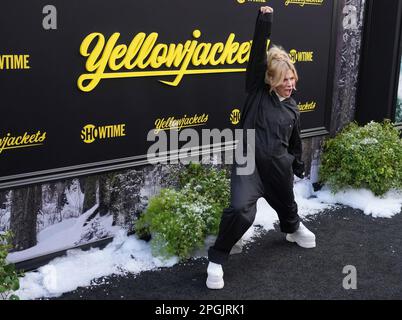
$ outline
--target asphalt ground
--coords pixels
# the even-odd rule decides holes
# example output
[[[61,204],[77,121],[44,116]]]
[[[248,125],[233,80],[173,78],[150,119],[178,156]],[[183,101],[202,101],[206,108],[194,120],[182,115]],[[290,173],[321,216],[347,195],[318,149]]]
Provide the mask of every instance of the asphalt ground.
[[[391,218],[374,218],[350,207],[339,207],[321,213],[304,220],[304,224],[317,235],[317,247],[313,249],[305,249],[284,240],[284,235],[278,229],[267,232],[253,242],[246,245],[242,253],[233,255],[224,266],[225,287],[221,290],[210,290],[205,287],[207,258],[191,259],[168,268],[144,272],[136,275],[112,276],[96,280],[100,284],[66,293],[55,299],[60,300],[152,300],[156,301],[187,300],[201,301],[224,300],[361,300],[377,300],[402,299],[402,212]],[[345,266],[352,266],[356,268],[356,288],[344,289],[344,283],[353,283],[344,279],[353,275],[349,269],[344,271]]]

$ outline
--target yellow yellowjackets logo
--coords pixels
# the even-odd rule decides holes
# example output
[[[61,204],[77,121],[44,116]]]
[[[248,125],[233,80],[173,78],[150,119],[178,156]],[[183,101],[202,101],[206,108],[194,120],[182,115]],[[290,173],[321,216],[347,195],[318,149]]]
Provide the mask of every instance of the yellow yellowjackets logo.
[[[172,116],[167,118],[158,118],[155,122],[155,128],[154,133],[157,134],[163,130],[176,130],[178,131],[184,128],[188,128],[189,127],[205,125],[207,123],[209,115],[205,114],[200,115],[196,114],[193,116],[189,117],[185,115],[181,118],[176,118]]]
[[[41,131],[37,131],[34,135],[26,132],[22,135],[15,136],[10,133],[8,133],[3,137],[0,136],[0,154],[4,151],[2,150],[21,148],[27,147],[31,147],[43,145],[43,143],[46,138],[46,132],[41,133]]]
[[[230,115],[230,119],[231,123],[235,125],[239,123],[240,121],[240,110],[238,109],[233,109]]]
[[[310,101],[312,102],[299,103],[298,105],[298,109],[299,107],[300,112],[311,112],[316,110],[316,105],[318,104],[314,101]]]
[[[158,80],[163,83],[172,86],[177,86],[185,75],[242,72],[246,70],[245,68],[224,68],[223,65],[243,64],[249,60],[251,45],[251,41],[240,43],[235,41],[236,35],[231,32],[225,42],[210,43],[198,41],[202,34],[200,30],[194,30],[192,34],[194,39],[185,41],[184,43],[174,44],[156,43],[160,34],[153,32],[148,35],[142,32],[135,35],[130,44],[117,44],[120,33],[113,33],[107,40],[102,33],[94,32],[85,37],[80,46],[80,54],[87,59],[85,65],[87,73],[80,75],[77,82],[78,88],[86,93],[95,89],[102,79],[165,76],[175,76],[172,81]],[[210,65],[215,68],[205,68]]]
[[[303,7],[306,5],[314,5],[319,6],[323,5],[324,1],[325,0],[285,0],[285,6],[287,6],[291,4],[299,5],[299,6]]]
[[[125,128],[125,124],[98,126],[98,127],[92,124],[87,124],[89,125],[85,125],[81,131],[81,138],[83,142],[88,144],[92,143],[97,139],[107,139],[126,136]]]

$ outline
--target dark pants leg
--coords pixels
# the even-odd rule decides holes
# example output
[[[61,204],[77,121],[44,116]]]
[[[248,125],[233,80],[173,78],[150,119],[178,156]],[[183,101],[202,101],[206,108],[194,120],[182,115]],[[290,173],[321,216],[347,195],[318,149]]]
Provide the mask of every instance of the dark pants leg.
[[[243,235],[253,223],[256,213],[256,203],[259,198],[263,196],[264,190],[259,176],[256,169],[252,175],[236,175],[236,165],[233,165],[231,176],[231,201],[229,207],[223,210],[223,214],[221,219],[218,236],[214,245],[209,249],[208,254],[209,261],[221,264],[227,261],[232,247]]]
[[[282,154],[281,156],[273,158],[271,163],[269,166],[265,166],[260,169],[262,182],[264,187],[264,197],[272,208],[277,212],[279,218],[281,231],[287,233],[294,233],[299,227],[300,218],[299,217],[297,204],[294,199],[294,195],[293,188],[294,180],[292,166],[293,156],[286,154]]]

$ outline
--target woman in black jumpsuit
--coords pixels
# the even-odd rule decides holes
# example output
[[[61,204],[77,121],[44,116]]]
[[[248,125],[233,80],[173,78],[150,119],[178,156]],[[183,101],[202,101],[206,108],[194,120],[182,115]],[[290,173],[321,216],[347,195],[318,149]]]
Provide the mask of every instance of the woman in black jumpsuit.
[[[249,175],[238,175],[236,169],[239,165],[235,164],[232,169],[231,184],[231,205],[223,211],[218,236],[214,245],[208,251],[209,264],[208,269],[207,287],[211,289],[220,289],[224,287],[222,264],[227,261],[231,250],[234,245],[252,225],[256,214],[256,205],[258,198],[264,197],[270,205],[277,213],[279,218],[281,231],[287,234],[286,239],[306,248],[315,247],[315,235],[300,222],[297,205],[294,199],[293,188],[293,173],[302,179],[304,172],[304,165],[301,160],[302,148],[300,136],[300,115],[296,102],[291,98],[291,94],[297,80],[297,73],[286,53],[278,48],[270,49],[267,62],[266,44],[271,32],[273,17],[273,9],[269,7],[262,7],[258,14],[249,63],[247,67],[246,88],[248,95],[241,117],[241,125],[244,130],[255,129],[255,147],[251,146],[255,154],[255,161],[256,167],[253,173]],[[280,71],[275,65],[285,65],[285,73]],[[280,77],[274,88],[267,83],[273,84],[272,79]],[[250,145],[246,141],[246,146],[250,150]]]

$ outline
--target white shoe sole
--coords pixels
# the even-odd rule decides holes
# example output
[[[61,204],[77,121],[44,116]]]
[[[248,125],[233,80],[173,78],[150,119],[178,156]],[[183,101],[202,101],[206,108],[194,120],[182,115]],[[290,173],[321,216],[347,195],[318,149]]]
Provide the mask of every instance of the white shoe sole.
[[[206,286],[210,289],[216,290],[221,289],[224,287],[224,283],[223,278],[215,279],[211,279],[211,277],[208,277],[206,281]]]
[[[290,242],[295,243],[304,248],[314,248],[316,247],[316,243],[314,239],[314,241],[296,241],[292,238],[290,234],[287,234],[286,236],[286,240]]]

